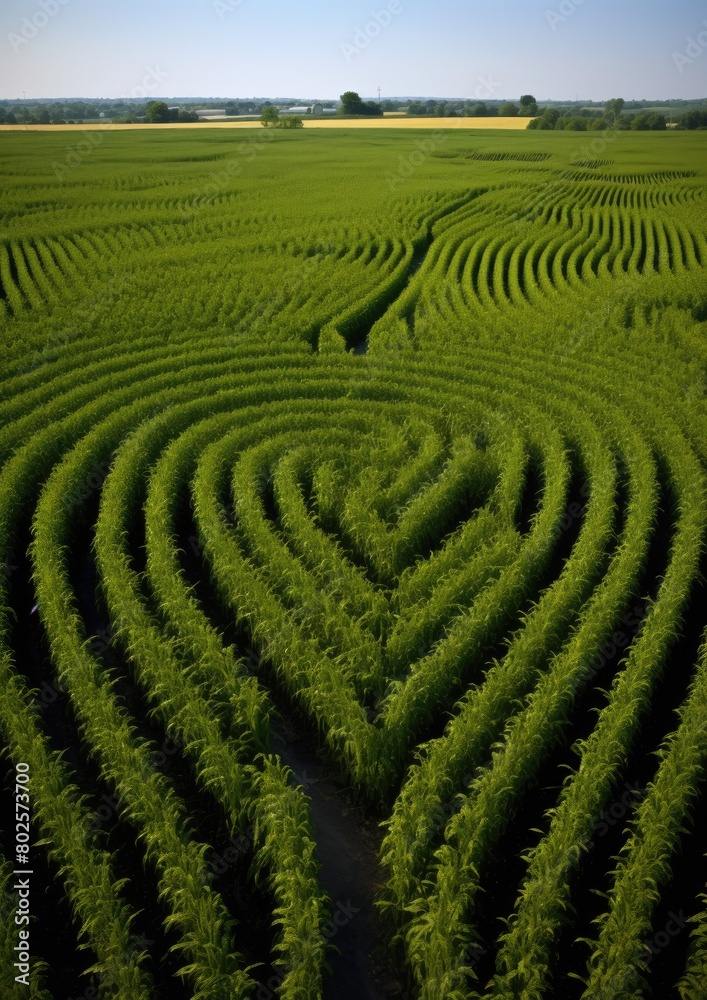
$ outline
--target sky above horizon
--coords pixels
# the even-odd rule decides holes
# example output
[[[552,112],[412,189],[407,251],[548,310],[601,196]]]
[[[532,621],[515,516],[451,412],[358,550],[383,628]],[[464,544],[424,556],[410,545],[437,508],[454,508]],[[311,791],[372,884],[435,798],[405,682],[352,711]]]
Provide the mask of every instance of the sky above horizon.
[[[268,97],[337,98],[344,90],[355,90],[365,97],[409,96],[515,99],[530,92],[540,99],[662,99],[707,97],[707,6],[703,0],[496,0],[493,4],[464,0],[405,0],[286,3],[282,0],[5,0],[0,11],[0,97],[8,99],[78,97]]]

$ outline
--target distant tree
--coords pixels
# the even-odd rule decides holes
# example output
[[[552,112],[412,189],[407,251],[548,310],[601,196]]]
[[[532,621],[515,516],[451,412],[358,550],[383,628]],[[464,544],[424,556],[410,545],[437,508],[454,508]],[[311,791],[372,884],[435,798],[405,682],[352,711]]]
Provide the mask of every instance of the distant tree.
[[[630,129],[643,131],[648,130],[665,130],[666,126],[666,121],[664,116],[656,113],[651,114],[647,113],[642,113],[632,117]]]
[[[277,125],[279,120],[279,112],[277,108],[272,105],[265,105],[262,109],[260,120],[262,125],[265,127],[273,127]]]
[[[383,110],[381,106],[374,102],[363,102],[359,95],[355,92],[349,91],[341,95],[341,110],[344,115],[352,115],[383,116]]]
[[[522,95],[520,99],[520,116],[525,117],[535,117],[538,113],[538,105],[533,95]]]
[[[624,109],[625,103],[624,99],[620,98],[609,100],[605,106],[604,113],[606,118],[613,122],[618,119]]]
[[[501,105],[498,112],[500,117],[514,117],[518,116],[519,112],[518,106],[511,102],[506,102]]]
[[[43,105],[39,105],[32,110],[32,121],[38,124],[49,124],[51,119],[47,108]]]
[[[276,125],[278,127],[288,129],[296,129],[304,127],[303,119],[301,117],[294,115],[285,115],[279,119]]]
[[[707,128],[707,110],[703,111],[697,110],[692,110],[681,116],[678,120],[678,127],[681,129],[693,130]]]
[[[488,115],[488,109],[487,105],[483,102],[478,102],[470,106],[469,112],[470,116],[475,117],[484,117]]]
[[[352,91],[348,91],[341,95],[341,109],[343,113],[352,115],[361,113],[360,109],[363,103],[358,93]]]
[[[576,131],[587,131],[587,120],[579,116],[568,116],[561,119],[556,128],[561,128],[565,130]]]
[[[559,111],[555,108],[549,107],[544,109],[542,116],[533,119],[529,124],[529,128],[544,130],[555,130],[561,117]]]
[[[177,121],[180,123],[194,123],[199,121],[199,117],[196,112],[184,109],[180,109],[177,114]]]
[[[147,104],[145,111],[145,115],[147,123],[165,123],[170,121],[170,113],[168,105],[162,101],[152,101]]]

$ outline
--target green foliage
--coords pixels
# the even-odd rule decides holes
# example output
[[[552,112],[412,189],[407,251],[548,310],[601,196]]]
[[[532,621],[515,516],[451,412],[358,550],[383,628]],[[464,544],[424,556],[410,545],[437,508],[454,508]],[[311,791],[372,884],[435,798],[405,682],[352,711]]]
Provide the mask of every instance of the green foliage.
[[[272,127],[279,123],[280,116],[279,111],[274,105],[265,105],[262,112],[260,120],[262,125],[265,127]]]
[[[523,95],[520,99],[520,108],[519,112],[520,116],[527,116],[531,117],[537,115],[538,111],[538,105],[533,95]]]
[[[341,111],[344,115],[359,116],[383,116],[383,110],[381,106],[374,102],[364,102],[356,92],[348,91],[341,95]]]
[[[170,121],[170,110],[167,104],[161,101],[152,101],[147,104],[145,111],[145,116],[148,123],[165,123]]]
[[[678,117],[678,125],[681,129],[694,130],[707,128],[707,111],[699,111],[695,110]]]
[[[609,100],[607,103],[604,110],[605,115],[609,120],[614,121],[620,116],[625,105],[624,99],[620,98]]]
[[[303,120],[300,116],[294,115],[286,115],[281,117],[276,123],[276,127],[291,129],[303,128],[304,125]]]
[[[660,933],[660,905],[705,783],[705,657],[694,636],[706,625],[699,591],[707,518],[705,138],[695,130],[653,135],[655,108],[605,111],[546,109],[528,132],[308,130],[292,137],[285,118],[246,130],[134,130],[67,151],[66,135],[8,132],[3,139],[3,235],[0,241],[0,415],[0,731],[9,761],[27,760],[33,773],[34,850],[48,853],[105,996],[147,998],[164,957],[155,942],[134,947],[137,890],[161,907],[187,989],[196,997],[257,997],[272,966],[283,1000],[319,1000],[327,991],[329,843],[318,841],[330,801],[287,765],[290,713],[312,737],[351,801],[384,821],[377,900],[411,997],[472,997],[482,987],[497,1000],[551,996],[557,963],[570,959],[589,996],[648,996],[653,971],[646,943]],[[699,1000],[706,968],[703,885],[685,884],[685,967],[674,985],[684,1000]],[[647,751],[658,752],[653,773],[612,834],[610,862],[598,844],[602,819]],[[31,691],[19,630],[33,627],[50,652],[43,669],[60,714]],[[485,899],[507,872],[510,841],[525,848],[501,928],[490,926]],[[238,903],[260,885],[266,946],[254,957]],[[589,871],[606,891],[588,940],[575,941]],[[223,882],[210,868],[210,833],[243,845]],[[12,958],[8,864],[0,858],[0,951]],[[99,832],[89,772],[116,798],[116,817]],[[124,849],[149,871],[156,890],[126,885],[119,864]],[[679,713],[655,734],[656,706],[668,684]],[[36,963],[32,991],[43,1000],[54,971]],[[58,717],[69,719],[71,754],[56,753]],[[465,107],[431,102],[418,113],[446,116]],[[159,737],[177,747],[172,763],[159,764]],[[109,633],[101,644],[92,633],[101,615]]]

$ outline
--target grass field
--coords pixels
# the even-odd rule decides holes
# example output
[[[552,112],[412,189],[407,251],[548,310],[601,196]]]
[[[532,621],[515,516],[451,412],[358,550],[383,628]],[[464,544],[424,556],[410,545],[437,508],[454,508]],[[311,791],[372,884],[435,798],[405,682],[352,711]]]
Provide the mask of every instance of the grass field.
[[[3,818],[14,815],[14,791],[29,786],[33,901],[31,991],[13,981],[13,870],[22,864],[10,820],[0,827],[2,997],[339,1000],[704,1000],[707,969],[705,538],[707,531],[707,137],[704,132],[589,134],[469,130],[460,118],[284,132],[237,126],[7,131],[0,135],[1,564],[0,713]]]

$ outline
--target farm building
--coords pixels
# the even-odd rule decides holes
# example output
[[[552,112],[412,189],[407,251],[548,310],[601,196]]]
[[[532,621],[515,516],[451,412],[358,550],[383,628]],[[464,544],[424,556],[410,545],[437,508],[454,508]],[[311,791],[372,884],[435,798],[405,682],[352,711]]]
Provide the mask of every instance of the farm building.
[[[337,108],[325,108],[321,103],[316,103],[310,106],[302,106],[292,107],[285,109],[281,109],[281,113],[303,115],[307,114],[316,115],[332,115],[337,113]]]

